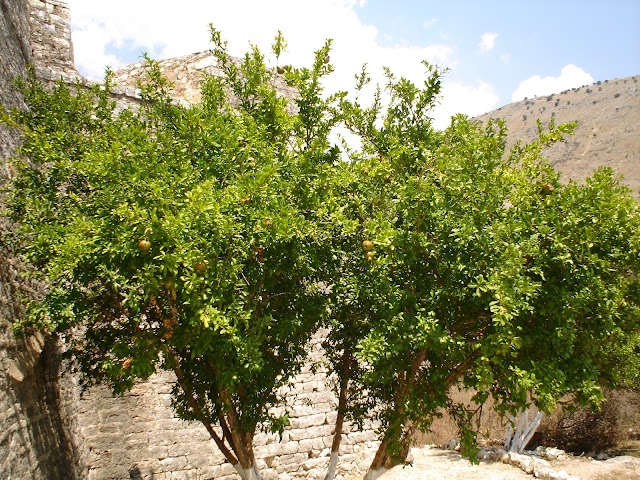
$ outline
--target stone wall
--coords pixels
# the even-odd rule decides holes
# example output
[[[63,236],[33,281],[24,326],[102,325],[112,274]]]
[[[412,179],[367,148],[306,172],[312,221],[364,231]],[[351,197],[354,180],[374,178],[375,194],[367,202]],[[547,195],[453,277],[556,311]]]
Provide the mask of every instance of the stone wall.
[[[192,104],[197,103],[201,100],[200,84],[205,74],[220,75],[220,70],[217,65],[217,61],[211,52],[205,51],[160,61],[159,65],[164,76],[173,83],[172,94],[176,99]],[[145,70],[143,61],[126,66],[114,72],[114,82],[124,91],[135,94],[139,80],[144,80]],[[295,89],[286,83],[283,76],[277,74],[274,79],[275,86],[280,94],[290,99],[294,98],[296,94]],[[233,106],[233,97],[228,100]]]
[[[171,408],[171,390],[175,376],[167,372],[154,375],[149,381],[138,385],[124,397],[114,399],[106,388],[92,388],[77,406],[81,440],[86,454],[86,478],[91,480],[142,479],[164,480],[183,479],[218,479],[229,480],[238,478],[231,466],[227,464],[204,428],[199,423],[189,423],[176,418]],[[291,391],[286,392],[291,401],[290,412],[291,425],[284,433],[281,441],[275,434],[258,434],[255,439],[257,460],[265,480],[298,478],[305,479],[323,478],[328,464],[335,416],[335,398],[327,388],[325,373],[321,370],[314,373],[307,367],[297,378]],[[338,478],[346,478],[352,474],[365,471],[377,445],[373,440],[373,432],[349,432],[348,427],[343,438],[342,453]],[[315,342],[315,358],[319,357],[318,337]]]
[[[24,283],[19,275],[20,265],[5,241],[0,243],[0,479],[69,479],[80,478],[77,474],[80,461],[69,437],[69,404],[62,398],[59,377],[59,366],[55,349],[39,336],[22,341],[14,340],[10,330],[11,323],[20,313],[19,292],[27,293],[34,287]],[[22,100],[13,85],[14,78],[26,75],[28,64],[48,78],[56,74],[67,77],[75,73],[70,45],[70,31],[68,27],[68,9],[65,2],[32,0],[0,0],[0,104],[5,107],[22,107]],[[18,134],[0,125],[0,184],[4,184],[12,172],[6,161],[14,152],[19,143]],[[3,237],[10,231],[11,226],[2,220],[0,227]]]
[[[68,406],[60,395],[59,368],[54,349],[46,344],[44,351],[33,350],[35,360],[27,377],[22,378],[13,376],[6,369],[7,363],[12,364],[28,346],[28,343],[11,341],[3,332],[0,359],[0,363],[3,367],[0,377],[0,477],[4,480],[14,479],[53,480],[71,480],[85,478],[80,473],[81,460],[70,436],[68,425]]]
[[[19,291],[28,294],[29,286],[20,283],[19,263],[2,242],[0,246],[0,478],[41,480],[108,479],[237,479],[231,466],[226,464],[202,425],[177,420],[171,407],[170,393],[175,380],[171,373],[160,373],[122,397],[114,398],[106,388],[95,387],[81,395],[76,376],[62,372],[55,347],[39,336],[16,342],[10,331],[11,322],[20,314]],[[0,102],[5,106],[21,106],[22,102],[11,81],[16,77],[25,75],[30,63],[40,80],[83,80],[74,68],[68,8],[64,0],[0,0]],[[291,391],[286,392],[289,400],[291,424],[281,439],[272,434],[260,434],[256,439],[256,456],[266,479],[323,478],[329,459],[336,399],[327,387],[325,373],[307,368],[297,378]],[[176,85],[176,100],[192,102],[199,101],[198,84],[204,72],[215,72],[215,62],[209,53],[204,52],[162,62],[164,72]],[[338,479],[365,469],[375,447],[373,432],[350,432],[346,426]],[[142,71],[140,63],[117,72],[120,84],[114,96],[122,108],[135,105],[138,99],[134,86]],[[12,155],[20,140],[15,132],[0,127],[0,180],[3,184],[11,173],[5,160]],[[292,93],[280,78],[280,90],[289,97]],[[3,234],[10,227],[6,224],[1,226]],[[321,358],[321,351],[315,350],[316,359]]]
[[[54,79],[79,77],[74,65],[73,49],[71,37],[70,12],[66,0],[29,0],[30,10],[30,15],[29,19],[31,28],[30,36],[32,61],[37,75],[41,78],[47,78]]]
[[[31,49],[29,40],[29,15],[26,1],[0,0],[0,60],[0,104],[7,106],[19,106],[21,101],[12,84],[13,79],[25,73],[27,64],[31,61]],[[6,127],[0,126],[0,158],[5,159],[10,156],[16,146],[17,139]],[[1,161],[0,181],[4,180],[8,174],[5,162]]]

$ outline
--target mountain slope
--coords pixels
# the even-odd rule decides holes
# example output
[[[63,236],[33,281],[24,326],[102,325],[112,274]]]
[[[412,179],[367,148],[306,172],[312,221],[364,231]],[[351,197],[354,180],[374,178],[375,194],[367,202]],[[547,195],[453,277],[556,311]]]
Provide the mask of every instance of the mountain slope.
[[[490,118],[504,118],[509,131],[508,143],[512,144],[516,139],[531,140],[537,136],[536,119],[540,119],[545,127],[553,116],[556,124],[573,121],[579,122],[574,135],[548,149],[546,155],[554,166],[567,178],[582,181],[600,166],[609,166],[622,175],[624,183],[631,187],[636,197],[640,196],[640,76],[606,81],[570,90],[557,94],[525,100],[507,105],[476,118],[484,122]]]

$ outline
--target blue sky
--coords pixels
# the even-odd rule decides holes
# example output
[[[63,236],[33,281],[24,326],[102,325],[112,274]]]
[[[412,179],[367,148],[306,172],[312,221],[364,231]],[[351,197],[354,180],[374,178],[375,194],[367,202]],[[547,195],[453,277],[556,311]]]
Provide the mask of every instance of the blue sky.
[[[77,66],[82,73],[92,78],[100,78],[106,65],[116,67],[139,60],[144,50],[157,58],[166,58],[208,49],[207,24],[212,23],[228,38],[230,54],[242,55],[252,41],[267,53],[276,31],[281,28],[290,45],[282,61],[296,65],[307,65],[314,49],[321,46],[325,38],[335,39],[332,59],[337,71],[327,87],[335,89],[350,86],[353,75],[366,62],[375,79],[381,79],[380,71],[382,64],[415,81],[423,79],[424,69],[420,62],[426,60],[448,68],[441,104],[434,115],[442,127],[453,113],[477,115],[527,96],[546,95],[597,81],[640,74],[640,0],[473,1],[363,0],[182,0],[177,3],[170,0],[68,0],[71,8],[73,40]]]
[[[386,42],[419,44],[443,42],[455,46],[459,56],[459,63],[450,74],[451,78],[483,80],[495,85],[502,99],[506,99],[522,80],[535,75],[557,75],[566,64],[574,64],[592,75],[596,81],[640,74],[640,0],[598,1],[591,0],[521,1],[399,1],[397,10],[389,7],[396,3],[380,0],[370,0],[362,7],[356,9],[364,22],[373,24],[378,28],[381,36]],[[477,54],[477,39],[485,32],[497,33],[494,49],[482,55]]]

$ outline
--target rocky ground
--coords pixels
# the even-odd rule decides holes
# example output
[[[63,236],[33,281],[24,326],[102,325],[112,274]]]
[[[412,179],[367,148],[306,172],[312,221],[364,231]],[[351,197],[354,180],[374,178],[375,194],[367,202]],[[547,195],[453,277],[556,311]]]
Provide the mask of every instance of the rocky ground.
[[[604,460],[597,460],[585,457],[575,457],[551,448],[549,452],[542,452],[536,457],[530,456],[526,458],[514,457],[512,464],[502,462],[500,459],[482,460],[479,465],[473,465],[456,451],[427,446],[413,450],[413,461],[411,465],[397,467],[382,475],[379,480],[529,480],[536,478],[563,480],[640,480],[640,458],[629,456],[619,456]],[[523,468],[531,471],[526,473]],[[526,461],[535,458],[539,460]]]

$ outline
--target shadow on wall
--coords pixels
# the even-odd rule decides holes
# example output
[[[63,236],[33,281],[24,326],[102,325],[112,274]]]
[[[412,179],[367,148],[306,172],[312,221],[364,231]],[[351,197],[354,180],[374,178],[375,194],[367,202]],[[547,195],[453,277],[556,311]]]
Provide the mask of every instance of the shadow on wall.
[[[133,480],[142,480],[143,476],[140,470],[136,465],[129,470],[130,479]]]
[[[0,446],[11,449],[10,456],[22,458],[9,458],[8,467],[13,471],[4,473],[11,474],[11,478],[23,478],[57,480],[79,480],[84,477],[77,452],[68,436],[69,428],[65,426],[62,419],[67,417],[64,413],[58,382],[60,367],[55,346],[46,343],[44,348],[32,370],[30,375],[19,381],[7,377],[6,393],[13,410],[6,416],[11,425],[2,435],[6,439]]]

